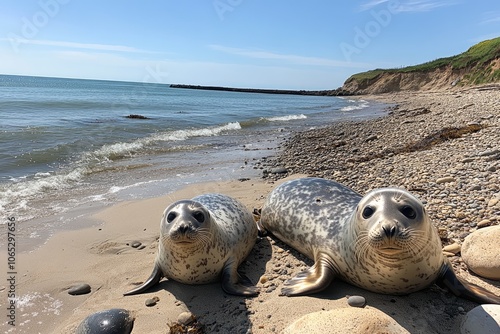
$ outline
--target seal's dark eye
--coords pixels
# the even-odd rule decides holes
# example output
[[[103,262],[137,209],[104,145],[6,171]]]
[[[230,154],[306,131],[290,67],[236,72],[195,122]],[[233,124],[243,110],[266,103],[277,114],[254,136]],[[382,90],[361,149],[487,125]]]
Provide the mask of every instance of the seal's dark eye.
[[[370,218],[374,213],[375,211],[375,209],[369,206],[368,206],[364,208],[362,214],[363,218],[366,219]]]
[[[412,207],[408,206],[403,206],[400,210],[401,213],[406,217],[410,219],[415,219],[416,217],[416,213],[414,209]]]
[[[167,216],[167,222],[170,223],[177,217],[177,214],[173,212],[170,212]]]
[[[205,221],[205,217],[203,213],[199,211],[195,211],[197,212],[194,212],[192,216],[200,223],[203,223]]]

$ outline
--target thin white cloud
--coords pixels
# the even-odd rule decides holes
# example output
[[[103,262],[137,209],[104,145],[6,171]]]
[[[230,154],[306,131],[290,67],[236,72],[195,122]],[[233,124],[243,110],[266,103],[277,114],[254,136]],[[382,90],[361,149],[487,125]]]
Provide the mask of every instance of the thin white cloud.
[[[269,51],[238,48],[216,45],[208,45],[213,50],[220,51],[225,53],[249,58],[273,60],[278,60],[301,65],[306,65],[330,67],[348,67],[361,68],[368,67],[370,64],[334,60],[332,59],[316,57],[311,57],[287,54],[281,54]]]
[[[389,2],[391,0],[372,0],[360,5],[360,9],[361,11],[365,11],[377,6],[383,3]]]
[[[482,21],[479,23],[484,24],[489,24],[500,23],[500,11],[490,11],[483,13]]]
[[[433,0],[402,0],[395,3],[397,6],[390,6],[396,9],[394,10],[399,13],[404,12],[425,12],[433,10],[437,8],[452,6],[457,4],[459,2],[456,0],[443,0],[439,1]],[[379,5],[389,2],[393,0],[370,0],[359,7],[361,11],[369,10]]]
[[[12,42],[18,44],[26,44],[57,47],[63,48],[80,49],[92,50],[103,51],[124,52],[131,53],[149,53],[151,52],[132,47],[119,45],[98,44],[88,43],[82,43],[63,41],[45,40],[31,39],[19,38],[13,41],[8,38],[2,38],[0,40]]]

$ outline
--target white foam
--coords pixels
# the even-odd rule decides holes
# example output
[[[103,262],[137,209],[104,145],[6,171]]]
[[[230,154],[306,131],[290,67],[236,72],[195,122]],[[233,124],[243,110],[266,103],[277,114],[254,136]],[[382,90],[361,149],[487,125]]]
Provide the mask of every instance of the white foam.
[[[97,161],[103,161],[132,155],[157,142],[174,141],[183,141],[193,137],[208,136],[213,136],[218,135],[224,131],[237,130],[241,129],[241,125],[237,122],[235,122],[211,128],[191,129],[183,129],[156,134],[143,138],[138,139],[132,142],[123,142],[105,145],[93,152],[86,155],[85,160],[90,160],[97,159]]]
[[[37,178],[30,180],[11,184],[0,191],[0,209],[3,211],[9,210],[17,213],[27,211],[29,207],[28,203],[29,199],[33,198],[47,191],[67,188],[74,182],[80,180],[85,173],[85,169],[81,168],[77,168],[66,174],[51,175],[43,178]],[[28,217],[24,217],[25,219],[29,219]]]
[[[344,112],[356,110],[359,110],[367,108],[369,105],[368,101],[362,100],[357,101],[349,100],[349,102],[356,102],[357,104],[344,107],[340,109],[340,110]]]
[[[303,114],[299,114],[297,115],[293,115],[279,116],[266,118],[266,120],[273,122],[274,121],[287,121],[303,119],[307,119],[307,116]]]
[[[121,191],[126,190],[132,188],[138,187],[147,184],[156,183],[160,181],[161,180],[152,180],[148,181],[144,181],[135,183],[130,185],[124,186],[111,186],[108,192],[110,194],[115,194]]]
[[[80,160],[75,162],[71,169],[57,174],[51,173],[37,173],[32,179],[20,178],[16,179],[13,183],[0,188],[0,212],[15,212],[18,219],[28,220],[36,216],[36,213],[30,211],[30,204],[33,199],[39,198],[48,192],[66,189],[83,180],[84,176],[93,172],[101,170],[105,163],[111,160],[122,157],[130,156],[145,149],[149,146],[162,141],[176,141],[188,139],[192,137],[209,136],[215,136],[227,131],[239,130],[242,126],[237,122],[233,122],[214,127],[198,129],[188,129],[164,132],[160,134],[156,134],[127,143],[124,142],[104,145],[95,151],[84,154]],[[140,184],[137,184],[122,188],[117,187],[109,189],[111,194],[118,192],[131,187],[136,187]],[[93,200],[97,201],[104,197],[97,197]],[[4,224],[6,220],[2,219],[0,224]],[[50,207],[53,211],[60,208]]]
[[[56,299],[49,294],[43,294],[43,295],[38,292],[30,293],[21,296],[17,296],[14,300],[15,300],[16,308],[23,312],[29,312],[25,314],[33,315],[33,311],[27,310],[30,308],[35,307],[43,313],[52,313],[55,315],[59,315],[61,311],[63,304],[61,300]],[[25,316],[22,313],[21,316]]]
[[[175,141],[186,140],[193,137],[210,136],[220,135],[219,134],[225,131],[236,130],[240,130],[241,126],[239,122],[233,122],[220,126],[211,128],[193,129],[189,129],[177,130],[172,132],[168,132],[160,135],[157,135],[151,138],[150,137],[151,141]]]
[[[142,140],[138,140],[130,143],[120,143],[110,144],[102,146],[99,150],[93,152],[93,155],[98,158],[111,159],[115,157],[120,157],[125,155],[129,155],[142,149],[145,143],[142,142]]]

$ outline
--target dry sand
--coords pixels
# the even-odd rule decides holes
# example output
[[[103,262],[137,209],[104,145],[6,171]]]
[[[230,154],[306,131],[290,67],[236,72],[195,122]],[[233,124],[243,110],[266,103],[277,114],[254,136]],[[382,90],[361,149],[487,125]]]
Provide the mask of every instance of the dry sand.
[[[261,207],[268,192],[283,180],[276,182],[253,179],[245,182],[236,181],[197,184],[160,198],[121,203],[92,216],[83,217],[92,227],[58,233],[33,252],[17,254],[16,262],[18,267],[17,286],[18,301],[15,328],[2,323],[1,330],[7,333],[71,333],[86,316],[98,311],[111,308],[124,308],[133,312],[136,318],[133,333],[168,333],[169,324],[175,323],[182,312],[190,311],[205,326],[206,332],[235,333],[280,333],[291,323],[302,316],[314,312],[339,308],[349,308],[345,296],[350,295],[361,295],[365,297],[369,308],[375,308],[390,316],[411,333],[457,333],[464,314],[478,304],[457,298],[435,287],[406,296],[393,296],[376,294],[336,281],[326,290],[316,295],[290,298],[278,296],[283,281],[312,263],[301,255],[269,237],[259,240],[241,270],[262,289],[259,297],[243,298],[225,294],[218,283],[196,286],[183,285],[172,281],[164,281],[149,292],[139,295],[125,297],[121,294],[133,287],[132,283],[143,281],[151,272],[155,256],[160,217],[165,207],[173,201],[209,192],[220,192],[241,200],[250,210]],[[71,296],[65,290],[76,283],[89,283],[93,289],[89,295]],[[484,281],[476,277],[467,277],[499,294],[498,283]],[[8,288],[5,282],[0,287],[0,295],[3,311]],[[145,300],[157,296],[160,300],[154,307],[145,307]],[[132,241],[139,241],[147,247],[141,250],[130,247]],[[330,329],[324,328],[323,332],[328,333]],[[2,262],[7,257],[2,254]]]

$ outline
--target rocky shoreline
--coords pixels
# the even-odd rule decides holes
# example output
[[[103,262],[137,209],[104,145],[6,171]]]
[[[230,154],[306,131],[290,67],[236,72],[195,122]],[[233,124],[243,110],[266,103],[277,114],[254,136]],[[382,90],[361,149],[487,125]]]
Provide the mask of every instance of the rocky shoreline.
[[[389,94],[362,97],[392,103],[387,116],[381,118],[359,122],[345,122],[296,134],[283,143],[280,154],[275,158],[256,164],[264,169],[264,177],[275,180],[288,175],[298,173],[333,179],[346,185],[363,194],[374,188],[393,186],[405,188],[423,200],[433,221],[437,225],[444,244],[461,244],[466,236],[478,228],[500,224],[500,90],[484,90],[479,87],[453,92],[429,92]],[[458,255],[450,258],[456,268],[466,269]]]

